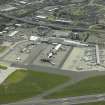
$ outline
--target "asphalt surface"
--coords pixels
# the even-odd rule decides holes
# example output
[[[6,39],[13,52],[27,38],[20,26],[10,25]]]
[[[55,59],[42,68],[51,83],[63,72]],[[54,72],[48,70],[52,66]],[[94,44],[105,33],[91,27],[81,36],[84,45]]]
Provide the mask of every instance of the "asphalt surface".
[[[40,54],[46,47],[46,43],[45,45],[40,45],[42,44],[38,45],[35,45],[37,46],[33,47],[31,52],[28,57],[25,61],[24,63],[28,65],[33,63],[33,62]]]
[[[0,56],[0,60],[4,59],[6,55],[7,55],[13,51],[13,49],[14,49],[18,46],[28,41],[24,40],[23,41],[15,43],[12,47],[11,45],[11,49],[10,47],[9,50],[8,50],[4,53],[2,53],[4,54]]]
[[[98,94],[94,95],[90,95],[80,96],[72,97],[57,99],[45,100],[41,100],[33,101],[23,102],[19,104],[19,103],[5,104],[1,104],[4,105],[75,105],[79,104],[86,103],[96,102],[105,101],[105,94]]]

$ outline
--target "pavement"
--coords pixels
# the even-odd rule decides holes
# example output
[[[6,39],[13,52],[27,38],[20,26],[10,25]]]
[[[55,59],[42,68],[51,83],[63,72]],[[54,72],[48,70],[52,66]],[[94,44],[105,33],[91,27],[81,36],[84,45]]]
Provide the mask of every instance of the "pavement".
[[[34,46],[34,47],[28,57],[25,61],[24,64],[30,65],[31,64],[35,61],[40,54],[46,47],[47,45],[46,44],[44,45],[41,44],[39,45]]]
[[[105,94],[96,94],[94,95],[88,95],[82,96],[70,97],[58,99],[43,100],[32,101],[24,102],[20,103],[22,104],[17,103],[7,104],[1,104],[4,105],[76,105],[86,103],[98,102],[105,101]]]
[[[17,70],[15,69],[17,68],[10,67],[6,70],[1,70],[0,68],[0,84],[2,84],[8,77],[10,75]]]
[[[24,40],[16,43],[3,53],[1,54],[0,55],[0,59],[2,59],[7,55],[12,52],[14,48],[15,48],[21,44],[26,42],[28,41]]]

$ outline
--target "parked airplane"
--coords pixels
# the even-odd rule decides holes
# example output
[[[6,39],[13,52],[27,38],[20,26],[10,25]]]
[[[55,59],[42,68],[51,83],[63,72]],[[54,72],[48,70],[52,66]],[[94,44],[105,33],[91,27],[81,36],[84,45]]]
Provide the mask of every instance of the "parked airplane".
[[[50,50],[50,54],[49,52],[47,57],[50,58],[54,57],[52,56],[58,53],[57,52],[61,49],[62,49],[61,46],[62,48],[62,44],[57,44],[55,47]]]
[[[17,56],[16,61],[20,61],[21,59],[22,58],[18,57]]]

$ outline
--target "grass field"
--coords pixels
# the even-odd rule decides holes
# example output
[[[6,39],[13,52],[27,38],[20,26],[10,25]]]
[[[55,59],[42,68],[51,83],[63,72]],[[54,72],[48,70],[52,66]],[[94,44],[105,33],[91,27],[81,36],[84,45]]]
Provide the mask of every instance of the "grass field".
[[[77,104],[80,105],[105,105],[105,102],[93,102],[95,103],[91,103],[83,104]]]
[[[5,46],[0,46],[0,53],[4,52],[5,51],[7,47]]]
[[[50,89],[70,79],[69,77],[58,75],[45,73],[41,72],[37,72],[29,70],[30,71],[22,70],[18,70],[15,72],[7,78],[7,79],[0,87],[0,104],[3,103],[13,102],[27,98],[29,98],[45,91],[46,90]]]
[[[54,93],[49,96],[44,97],[46,98],[60,98],[70,96],[76,96],[85,95],[96,94],[101,93],[105,93],[105,82],[104,84],[105,80],[105,76],[95,76],[97,77],[92,77],[81,81],[75,84],[65,88],[66,89],[61,90],[61,91]]]
[[[0,69],[6,70],[8,67],[5,65],[0,64]]]

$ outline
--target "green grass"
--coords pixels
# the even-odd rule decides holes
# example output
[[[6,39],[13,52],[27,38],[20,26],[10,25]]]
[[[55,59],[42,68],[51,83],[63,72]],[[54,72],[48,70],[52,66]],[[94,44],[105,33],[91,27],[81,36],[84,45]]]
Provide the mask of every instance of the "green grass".
[[[50,17],[49,15],[47,19],[50,21],[54,21],[55,19],[56,18],[52,15],[50,15]]]
[[[6,70],[8,67],[5,65],[0,64],[0,69]]]
[[[58,92],[57,92],[45,97],[46,98],[60,98],[69,96],[73,96],[88,95],[101,93],[105,93],[105,76],[95,76],[97,77],[92,77],[81,81],[77,83],[65,88],[62,90]]]
[[[29,70],[28,71],[26,70],[18,70],[15,72],[7,78],[5,82],[0,86],[0,104],[3,103],[13,102],[27,98],[29,98],[39,94],[40,93],[44,92],[44,91],[52,88],[69,80],[71,78],[64,76],[58,75],[45,73],[43,72],[37,72]]]
[[[105,102],[92,102],[94,103],[89,103],[85,104],[87,103],[83,104],[77,104],[80,105],[105,105]]]
[[[5,51],[7,47],[5,46],[0,46],[0,53],[4,52]]]

